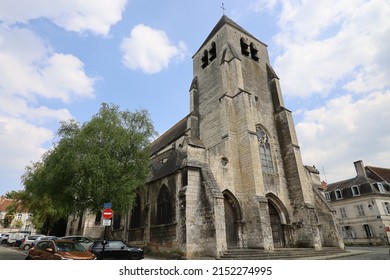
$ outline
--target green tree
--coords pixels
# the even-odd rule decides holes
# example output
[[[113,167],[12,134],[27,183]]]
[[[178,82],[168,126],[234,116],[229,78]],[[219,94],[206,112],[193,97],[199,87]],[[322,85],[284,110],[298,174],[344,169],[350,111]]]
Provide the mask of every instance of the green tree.
[[[6,209],[7,212],[6,213],[3,220],[3,224],[5,228],[6,228],[10,227],[16,215],[16,208],[17,208],[16,204],[10,204]]]
[[[55,217],[59,218],[72,214],[81,214],[87,211],[96,211],[101,209],[104,202],[111,202],[115,211],[123,213],[131,208],[136,188],[144,184],[148,174],[149,154],[148,148],[151,140],[156,134],[146,109],[134,112],[127,111],[120,111],[118,106],[103,103],[98,113],[88,122],[81,125],[73,119],[62,123],[58,131],[59,140],[48,152],[43,155],[41,161],[28,166],[22,178],[25,186],[24,200],[28,204],[36,219],[43,223],[49,217]]]

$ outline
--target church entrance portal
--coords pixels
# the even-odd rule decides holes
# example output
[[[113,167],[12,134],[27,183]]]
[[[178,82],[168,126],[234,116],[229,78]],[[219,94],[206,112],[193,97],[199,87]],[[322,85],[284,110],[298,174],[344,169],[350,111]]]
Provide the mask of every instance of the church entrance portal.
[[[285,244],[284,239],[283,230],[280,217],[278,212],[274,205],[272,203],[268,202],[268,206],[269,210],[271,227],[274,246],[276,248],[284,247]]]
[[[224,194],[225,200],[224,198],[225,217],[226,235],[227,247],[230,248],[237,248],[238,246],[238,227],[237,223],[238,219],[237,208],[233,200],[226,194]]]

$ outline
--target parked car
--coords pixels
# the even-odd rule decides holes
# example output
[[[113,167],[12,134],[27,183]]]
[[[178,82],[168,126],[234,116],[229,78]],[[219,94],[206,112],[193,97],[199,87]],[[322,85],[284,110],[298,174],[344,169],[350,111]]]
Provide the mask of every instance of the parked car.
[[[20,245],[19,248],[26,250],[29,250],[31,247],[32,242],[34,241],[40,237],[46,236],[44,235],[29,235],[25,237],[23,241]]]
[[[8,238],[7,243],[11,245],[12,247],[16,241],[24,238],[28,235],[27,233],[17,232],[15,233],[10,233]]]
[[[80,244],[86,249],[90,249],[89,248],[93,243],[95,240],[93,238],[86,236],[74,235],[72,236],[66,236],[59,238],[61,239],[68,240],[72,240],[79,243]]]
[[[42,236],[40,237],[39,237],[31,243],[31,245],[30,249],[36,245],[39,241],[50,240],[56,240],[59,238],[55,236]]]
[[[124,259],[135,260],[139,260],[144,258],[144,252],[142,248],[136,247],[127,246],[125,243],[120,240],[111,240],[107,241],[95,241],[89,249],[89,251],[96,255],[97,259],[110,259],[119,260]],[[103,249],[103,244],[104,246],[104,252]]]
[[[1,233],[0,236],[0,244],[6,244],[9,237],[9,233]]]
[[[46,240],[38,242],[35,246],[28,251],[28,254],[25,259],[28,260],[93,260],[97,257],[92,253],[88,251],[82,246],[78,243],[70,240],[64,240],[58,239],[56,240]]]
[[[14,247],[18,247],[24,242],[25,238],[26,237],[22,237],[24,238],[18,239],[11,245]]]

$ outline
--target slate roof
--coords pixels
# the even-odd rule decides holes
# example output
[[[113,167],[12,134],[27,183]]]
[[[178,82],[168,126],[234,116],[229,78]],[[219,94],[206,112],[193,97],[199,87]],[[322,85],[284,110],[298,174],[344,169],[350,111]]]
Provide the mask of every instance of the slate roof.
[[[390,169],[386,168],[377,167],[371,166],[365,166],[365,169],[368,176],[380,182],[384,181],[390,184]]]
[[[342,192],[343,199],[350,198],[354,198],[351,187],[354,186],[358,186],[361,195],[374,194],[378,194],[382,195],[384,194],[388,195],[390,192],[390,185],[388,180],[390,179],[390,169],[370,166],[365,166],[366,176],[358,175],[356,177],[329,184],[324,191],[330,193],[331,200],[335,200],[335,195],[333,192],[336,190],[341,190]],[[385,192],[380,192],[379,188],[377,184],[378,182],[382,183],[384,188]]]
[[[151,182],[157,180],[166,176],[172,174],[178,170],[179,170],[186,166],[187,162],[187,155],[181,148],[177,149],[169,156],[168,160],[164,163],[159,165],[154,171],[155,173],[150,175],[151,176],[147,182]]]
[[[152,155],[156,153],[158,151],[172,143],[179,138],[185,134],[187,130],[187,120],[188,116],[187,116],[181,120],[177,123],[171,128],[151,143],[150,150],[150,154]]]

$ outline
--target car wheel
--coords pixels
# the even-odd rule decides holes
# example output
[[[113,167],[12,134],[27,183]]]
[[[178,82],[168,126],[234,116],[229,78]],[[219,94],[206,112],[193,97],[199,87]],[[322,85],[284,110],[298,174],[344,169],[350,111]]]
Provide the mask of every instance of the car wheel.
[[[129,256],[129,260],[139,260],[139,255],[136,253],[131,253]]]
[[[25,250],[29,250],[31,246],[28,244],[27,244],[22,248]]]

